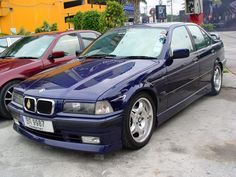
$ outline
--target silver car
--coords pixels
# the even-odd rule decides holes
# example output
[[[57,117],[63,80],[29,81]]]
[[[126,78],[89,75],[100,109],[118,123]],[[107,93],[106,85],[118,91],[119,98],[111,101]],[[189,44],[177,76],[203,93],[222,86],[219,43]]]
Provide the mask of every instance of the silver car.
[[[7,48],[11,45],[18,40],[22,38],[22,36],[3,36],[5,37],[0,37],[0,53],[1,53]]]

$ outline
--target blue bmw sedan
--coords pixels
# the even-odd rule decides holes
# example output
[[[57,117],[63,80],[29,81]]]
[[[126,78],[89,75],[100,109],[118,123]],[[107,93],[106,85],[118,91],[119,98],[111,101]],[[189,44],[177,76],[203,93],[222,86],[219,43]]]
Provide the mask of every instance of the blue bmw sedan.
[[[222,86],[222,72],[226,61],[224,57],[224,47],[221,40],[213,37],[197,25],[189,23],[161,23],[124,27],[111,30],[103,35],[87,48],[77,59],[56,68],[44,72],[34,76],[14,88],[13,101],[8,105],[14,120],[14,129],[20,134],[32,140],[48,145],[87,152],[104,153],[124,148],[133,149],[139,149],[146,145],[150,139],[155,128],[194,101],[207,94],[218,95]]]

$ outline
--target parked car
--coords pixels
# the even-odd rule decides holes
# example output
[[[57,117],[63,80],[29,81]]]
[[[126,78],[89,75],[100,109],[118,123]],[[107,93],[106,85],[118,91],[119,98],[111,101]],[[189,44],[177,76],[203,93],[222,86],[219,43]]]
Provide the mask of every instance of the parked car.
[[[66,32],[56,32],[40,34],[25,37],[15,43],[3,52],[0,56],[0,116],[7,119],[11,118],[7,108],[7,104],[9,104],[12,98],[13,87],[20,82],[40,72],[49,68],[54,67],[69,61],[76,58],[76,52],[82,51],[85,48],[95,39],[101,34],[94,31],[68,31]]]
[[[22,38],[22,36],[3,36],[1,37],[0,38],[0,53],[1,53],[7,48],[13,44],[15,42]]]
[[[91,45],[80,55],[79,59],[47,72],[39,74],[25,81],[14,89],[13,101],[8,105],[14,119],[14,129],[24,136],[41,143],[53,146],[83,151],[104,153],[119,149],[123,147],[131,149],[139,149],[147,144],[152,135],[154,128],[162,123],[194,101],[206,94],[217,95],[221,91],[223,68],[226,61],[224,55],[224,48],[221,40],[215,40],[205,31],[200,27],[191,23],[162,23],[123,27],[112,30],[104,34]]]

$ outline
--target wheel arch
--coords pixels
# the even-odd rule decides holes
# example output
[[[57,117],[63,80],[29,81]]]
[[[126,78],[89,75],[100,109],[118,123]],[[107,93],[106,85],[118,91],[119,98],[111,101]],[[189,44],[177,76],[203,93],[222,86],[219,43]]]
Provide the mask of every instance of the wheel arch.
[[[159,101],[158,101],[155,91],[150,88],[141,88],[139,89],[131,95],[130,99],[131,98],[138,94],[142,92],[146,93],[151,96],[154,102],[156,107],[156,112],[157,110]]]
[[[224,66],[223,68],[223,64],[220,59],[221,58],[217,58],[216,60],[216,64],[217,62],[220,66],[223,73]]]
[[[5,82],[1,84],[0,88],[1,90],[4,86],[13,81],[20,81],[20,82],[25,80],[25,78],[19,77],[20,78],[16,78],[9,80],[8,80]]]

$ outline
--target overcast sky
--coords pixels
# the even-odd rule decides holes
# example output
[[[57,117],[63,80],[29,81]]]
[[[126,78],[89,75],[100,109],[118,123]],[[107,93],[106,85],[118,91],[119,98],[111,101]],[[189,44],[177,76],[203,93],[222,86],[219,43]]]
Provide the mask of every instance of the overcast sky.
[[[150,10],[150,9],[156,6],[157,5],[159,5],[159,0],[145,0],[147,1],[147,5],[143,4],[142,2],[141,7],[141,11],[142,13],[144,12],[146,5],[147,7],[148,11],[148,15]],[[182,9],[183,7],[184,6],[180,4],[184,3],[184,0],[173,0],[173,13],[177,15],[178,15],[180,10],[184,10]],[[170,6],[167,6],[167,13],[169,14],[171,13],[171,9]],[[163,5],[167,5],[167,0],[162,0],[163,4],[162,2]]]

